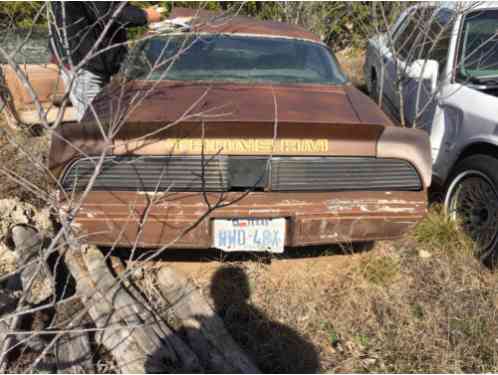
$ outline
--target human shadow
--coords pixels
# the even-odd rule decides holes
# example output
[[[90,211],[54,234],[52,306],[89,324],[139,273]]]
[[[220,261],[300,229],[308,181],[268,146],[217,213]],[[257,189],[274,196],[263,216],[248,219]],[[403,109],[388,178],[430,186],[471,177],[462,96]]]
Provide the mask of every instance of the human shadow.
[[[244,270],[238,267],[229,266],[220,268],[213,276],[211,282],[211,295],[215,310],[219,316],[224,322],[225,326],[233,338],[251,358],[261,371],[268,373],[316,373],[320,367],[318,354],[312,343],[301,336],[298,332],[283,324],[273,321],[263,312],[250,303],[250,286],[248,278]]]

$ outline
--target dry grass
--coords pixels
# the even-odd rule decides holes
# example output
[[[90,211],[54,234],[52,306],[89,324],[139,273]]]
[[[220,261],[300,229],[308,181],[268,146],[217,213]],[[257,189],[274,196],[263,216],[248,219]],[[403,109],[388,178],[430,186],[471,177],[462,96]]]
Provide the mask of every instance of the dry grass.
[[[263,370],[271,372],[309,372],[317,370],[327,372],[498,372],[498,357],[496,353],[496,338],[498,334],[498,322],[496,318],[497,279],[495,274],[482,267],[472,255],[470,244],[436,208],[410,235],[402,240],[377,244],[373,251],[357,254],[326,256],[313,260],[276,260],[270,265],[259,262],[227,262],[212,269],[205,267],[197,281],[204,289],[234,337],[248,351]]]
[[[38,207],[43,206],[43,201],[37,193],[23,184],[18,183],[13,179],[6,176],[2,171],[9,171],[18,178],[25,179],[39,188],[43,191],[47,192],[50,188],[49,180],[45,171],[41,168],[36,166],[35,161],[42,165],[46,165],[46,159],[48,155],[49,139],[47,135],[35,137],[29,135],[27,131],[20,131],[14,132],[7,128],[2,113],[0,113],[0,176],[1,180],[0,189],[0,199],[15,197],[19,198],[25,202],[31,203]]]

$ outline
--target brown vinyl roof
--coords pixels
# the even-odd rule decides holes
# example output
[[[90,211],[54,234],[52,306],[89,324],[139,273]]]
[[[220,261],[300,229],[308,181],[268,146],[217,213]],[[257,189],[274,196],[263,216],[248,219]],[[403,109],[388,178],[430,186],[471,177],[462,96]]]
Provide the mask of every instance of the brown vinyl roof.
[[[299,26],[281,22],[259,20],[255,18],[240,16],[223,15],[222,13],[196,9],[182,8],[173,8],[169,18],[172,19],[179,17],[194,17],[192,30],[195,32],[225,33],[234,34],[248,34],[270,36],[279,36],[283,37],[305,39],[317,42],[321,42],[320,38],[316,35]]]

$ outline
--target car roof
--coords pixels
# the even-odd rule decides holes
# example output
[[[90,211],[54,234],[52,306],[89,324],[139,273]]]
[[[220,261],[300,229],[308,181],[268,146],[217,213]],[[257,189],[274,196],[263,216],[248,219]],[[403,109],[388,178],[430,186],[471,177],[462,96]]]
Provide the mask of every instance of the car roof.
[[[176,19],[188,19],[191,27],[190,32],[231,34],[260,36],[269,37],[278,37],[307,40],[318,43],[322,43],[320,38],[316,35],[299,26],[281,22],[260,20],[250,17],[226,15],[222,13],[196,9],[184,8],[173,8],[169,18],[172,22]]]
[[[461,9],[466,11],[475,10],[481,10],[493,8],[498,8],[498,1],[447,1],[443,2],[437,2],[433,5],[439,6],[437,7],[447,8],[455,10]]]

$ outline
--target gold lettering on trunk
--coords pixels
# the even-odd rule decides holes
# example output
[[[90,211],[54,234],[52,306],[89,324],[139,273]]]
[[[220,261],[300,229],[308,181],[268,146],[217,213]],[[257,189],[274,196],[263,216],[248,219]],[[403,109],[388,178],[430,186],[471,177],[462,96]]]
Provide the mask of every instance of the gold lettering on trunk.
[[[273,153],[282,154],[322,154],[329,152],[329,143],[328,139],[278,139],[274,140],[266,138],[240,139],[236,138],[207,138],[203,140],[199,138],[187,138],[183,139],[171,138],[162,143],[165,147],[165,152],[196,154],[201,154],[204,145],[204,152],[208,154],[220,153],[225,154],[269,154]]]

